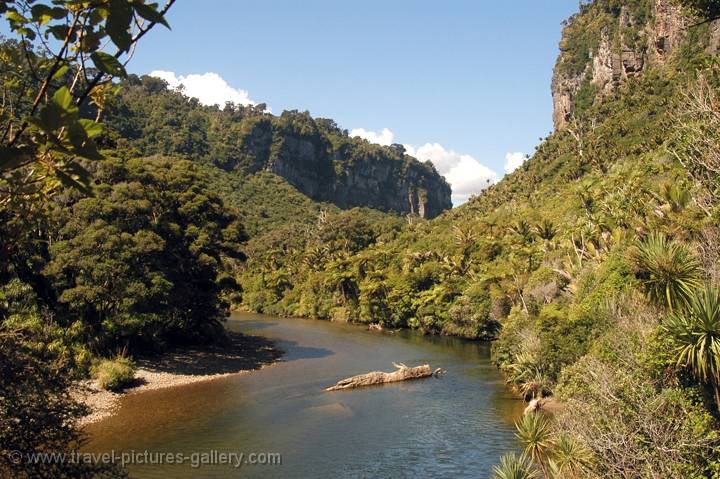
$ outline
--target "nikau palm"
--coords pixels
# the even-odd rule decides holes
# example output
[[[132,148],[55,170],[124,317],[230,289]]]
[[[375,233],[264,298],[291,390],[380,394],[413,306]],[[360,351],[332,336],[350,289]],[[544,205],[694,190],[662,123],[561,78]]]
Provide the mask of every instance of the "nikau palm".
[[[686,311],[671,314],[664,323],[663,327],[676,346],[677,364],[690,369],[697,378],[712,387],[715,395],[716,403],[720,411],[720,292],[717,288],[709,286],[695,294]]]

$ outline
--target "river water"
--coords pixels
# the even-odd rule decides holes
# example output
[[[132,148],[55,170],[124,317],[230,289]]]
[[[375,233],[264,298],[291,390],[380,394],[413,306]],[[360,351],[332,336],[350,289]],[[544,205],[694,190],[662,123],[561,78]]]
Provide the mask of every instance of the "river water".
[[[118,414],[89,427],[88,451],[170,452],[186,457],[183,465],[136,464],[129,467],[132,477],[145,478],[371,478],[488,477],[501,455],[518,449],[513,422],[524,406],[505,389],[502,378],[489,361],[489,345],[447,337],[425,336],[409,331],[376,333],[357,326],[325,322],[237,313],[227,322],[227,329],[271,338],[285,353],[281,362],[253,373],[123,397]],[[410,366],[426,363],[447,370],[445,376],[347,391],[326,392],[322,389],[348,376],[376,370],[393,371],[392,362],[402,362]],[[222,460],[220,453],[244,453],[243,462],[278,462],[266,453],[281,455],[281,464],[210,465],[197,463]]]

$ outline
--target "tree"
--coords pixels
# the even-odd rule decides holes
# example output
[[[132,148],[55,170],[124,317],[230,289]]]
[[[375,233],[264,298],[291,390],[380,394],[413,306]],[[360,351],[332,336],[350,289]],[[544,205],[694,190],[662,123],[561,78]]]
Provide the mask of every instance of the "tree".
[[[46,259],[52,220],[47,214],[61,187],[70,186],[86,193],[90,191],[91,178],[85,165],[103,159],[94,141],[102,131],[100,116],[107,98],[117,90],[111,80],[126,75],[125,66],[139,40],[158,23],[168,26],[163,16],[175,0],[169,0],[163,9],[142,0],[53,0],[50,5],[32,0],[0,0],[0,13],[8,22],[12,38],[0,41],[0,87],[2,98],[0,106],[0,286],[17,278],[25,280],[49,307],[54,303],[53,291],[40,271]],[[106,477],[119,472],[72,462],[27,462],[28,455],[36,453],[70,453],[80,445],[82,438],[76,427],[77,420],[87,412],[70,395],[71,373],[54,351],[53,339],[35,334],[28,336],[8,330],[6,308],[0,309],[0,432],[0,476],[24,478],[86,478],[101,473]],[[66,329],[62,334],[73,335]]]
[[[701,23],[706,23],[714,20],[720,18],[720,2],[717,0],[680,0],[682,4],[690,9],[694,13],[698,15],[703,19]]]
[[[122,473],[112,467],[103,467],[69,461],[31,461],[31,455],[39,453],[65,454],[70,455],[82,443],[82,436],[75,427],[76,422],[86,413],[86,408],[73,399],[69,391],[70,379],[68,373],[46,347],[36,350],[29,347],[30,339],[17,332],[0,331],[0,375],[3,379],[0,383],[0,477],[10,477],[22,479],[49,478],[92,478],[102,473],[102,477],[125,477]]]
[[[567,433],[561,433],[554,443],[552,453],[554,459],[553,462],[562,476],[571,478],[580,477],[585,468],[591,461],[592,455],[582,444]]]
[[[92,139],[102,131],[98,118],[108,96],[114,92],[113,79],[126,76],[125,65],[130,58],[138,41],[158,23],[169,26],[163,16],[175,1],[169,0],[163,9],[142,0],[105,0],[90,2],[80,2],[73,0],[56,0],[51,6],[28,0],[2,0],[0,8],[17,40],[0,45],[0,54],[7,65],[0,73],[3,84],[3,105],[0,109],[0,173],[9,180],[0,199],[4,203],[9,196],[35,194],[47,189],[49,179],[54,178],[62,184],[88,188],[90,176],[77,159],[97,160],[101,157]],[[96,111],[94,121],[81,114],[81,109],[89,109]]]
[[[553,222],[547,219],[545,219],[536,225],[533,230],[538,237],[545,241],[551,241],[557,234],[557,229]]]
[[[701,72],[698,77],[683,93],[683,98],[673,117],[677,137],[671,152],[680,163],[695,187],[694,200],[705,212],[708,216],[712,216],[712,209],[720,203],[720,131],[720,97],[717,86],[719,81],[717,68],[705,72]]]
[[[521,244],[527,244],[533,241],[533,237],[532,235],[533,229],[527,221],[523,219],[520,219],[508,227],[508,232],[516,236],[520,240]]]
[[[524,447],[524,453],[537,464],[545,474],[546,468],[545,463],[547,459],[548,452],[552,446],[551,437],[551,430],[549,421],[543,414],[537,413],[524,414],[520,421],[516,423],[516,427],[517,431],[516,435]]]
[[[714,392],[716,405],[720,411],[720,290],[714,287],[708,286],[694,294],[687,310],[671,314],[662,325],[663,330],[667,333],[675,345],[675,352],[678,366],[689,368],[699,380],[711,386]]]
[[[207,177],[194,163],[161,158],[103,162],[97,176],[111,182],[98,184],[96,197],[83,198],[58,210],[56,215],[64,225],[50,248],[50,259],[44,271],[56,293],[63,318],[82,321],[98,352],[106,352],[115,347],[147,347],[164,340],[187,341],[208,338],[219,332],[219,322],[227,313],[227,305],[221,297],[223,290],[237,289],[237,285],[229,276],[221,274],[228,264],[245,258],[239,246],[247,237],[233,212],[227,209],[221,199],[209,189]]]

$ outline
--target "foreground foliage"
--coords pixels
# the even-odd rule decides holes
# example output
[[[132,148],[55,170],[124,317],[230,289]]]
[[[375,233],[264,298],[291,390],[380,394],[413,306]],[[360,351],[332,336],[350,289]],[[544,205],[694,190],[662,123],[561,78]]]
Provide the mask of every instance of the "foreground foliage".
[[[33,461],[31,455],[41,453],[70,454],[82,444],[82,438],[74,424],[86,413],[86,408],[75,401],[70,393],[70,376],[54,354],[43,345],[33,349],[28,344],[37,344],[39,338],[28,338],[17,332],[0,332],[0,376],[4,379],[0,384],[0,476],[18,478],[65,478],[124,477],[123,473],[110,467],[102,467],[69,461]]]

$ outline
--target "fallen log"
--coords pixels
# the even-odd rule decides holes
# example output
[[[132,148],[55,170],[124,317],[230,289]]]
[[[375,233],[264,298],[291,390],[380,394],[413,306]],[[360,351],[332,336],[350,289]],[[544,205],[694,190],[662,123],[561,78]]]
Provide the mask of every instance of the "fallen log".
[[[415,367],[409,367],[403,364],[393,364],[398,370],[389,373],[380,371],[376,371],[347,378],[340,381],[335,385],[325,389],[325,391],[332,391],[357,388],[388,383],[417,379],[438,375],[443,371],[439,369],[433,372],[428,364]]]
[[[542,409],[545,403],[545,399],[541,398],[533,398],[528,404],[524,411],[525,415],[529,414],[536,413]]]

